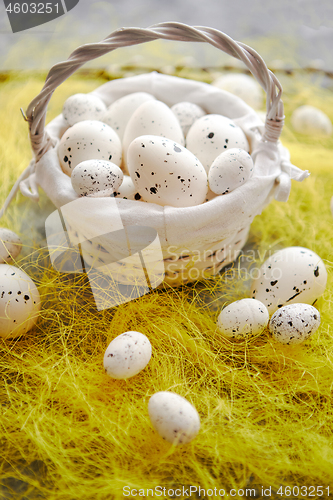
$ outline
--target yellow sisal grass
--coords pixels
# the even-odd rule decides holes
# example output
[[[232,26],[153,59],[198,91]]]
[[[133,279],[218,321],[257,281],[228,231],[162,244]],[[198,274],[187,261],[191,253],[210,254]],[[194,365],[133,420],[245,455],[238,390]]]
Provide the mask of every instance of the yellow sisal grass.
[[[332,276],[333,220],[328,203],[333,194],[332,139],[303,137],[292,132],[289,115],[299,104],[314,103],[333,117],[333,95],[295,77],[290,77],[290,90],[286,89],[286,124],[282,140],[291,152],[291,161],[301,168],[311,170],[311,177],[300,184],[294,183],[288,204],[273,202],[253,223],[249,244],[259,258],[272,249],[298,245],[310,248],[319,254],[327,265],[329,277],[326,293],[317,303],[322,319],[321,328],[305,343],[295,347],[279,345],[265,332],[253,340],[236,344],[223,339],[216,330],[216,319],[223,302],[249,296],[245,270],[237,272],[237,266],[213,280],[176,289],[167,287],[116,308],[99,312],[95,309],[86,275],[61,275],[48,265],[46,249],[37,247],[38,233],[26,238],[25,221],[30,217],[30,225],[34,225],[34,216],[42,219],[47,202],[44,197],[38,206],[18,195],[1,223],[22,235],[25,248],[17,263],[34,278],[42,298],[42,311],[36,328],[20,339],[0,342],[0,370],[3,381],[0,387],[0,447],[2,459],[0,467],[0,497],[27,498],[102,500],[123,498],[123,486],[145,490],[159,485],[168,489],[191,485],[206,489],[256,488],[260,499],[262,486],[272,487],[272,498],[285,498],[276,494],[280,485],[330,486],[333,494],[332,399],[333,364]],[[26,124],[19,113],[41,89],[42,77],[17,74],[0,83],[0,163],[1,175],[0,198],[2,203],[14,181],[31,157]],[[147,408],[149,397],[156,392],[165,390],[179,393],[196,406],[201,418],[201,429],[195,440],[186,446],[174,447],[162,440],[150,424]],[[113,338],[127,330],[137,330],[148,336],[152,345],[152,359],[144,371],[127,381],[113,380],[103,370],[103,352]],[[50,105],[48,121],[59,113],[64,99],[73,93],[90,91],[102,83],[97,79],[74,77],[55,93]]]

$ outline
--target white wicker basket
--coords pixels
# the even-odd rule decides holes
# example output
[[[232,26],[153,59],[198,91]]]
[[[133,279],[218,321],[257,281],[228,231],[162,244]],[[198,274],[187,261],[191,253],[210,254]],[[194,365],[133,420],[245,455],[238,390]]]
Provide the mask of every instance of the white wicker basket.
[[[157,264],[159,243],[162,248],[165,272],[164,280],[172,286],[213,275],[236,258],[246,242],[251,222],[274,197],[282,202],[288,199],[291,178],[300,181],[307,177],[307,173],[290,164],[288,151],[280,144],[279,139],[284,117],[281,97],[282,89],[277,79],[267,68],[260,56],[252,49],[211,28],[196,28],[177,23],[164,23],[146,29],[130,28],[118,30],[101,42],[80,47],[65,61],[54,66],[49,73],[42,91],[31,103],[26,112],[25,118],[29,123],[31,142],[35,157],[17,182],[23,194],[38,200],[38,186],[42,187],[57,208],[62,210],[71,241],[75,245],[80,243],[84,252],[86,266],[98,267],[102,273],[122,273],[126,265],[136,267],[143,261],[130,258],[149,244],[151,253],[155,251]],[[239,98],[210,85],[194,81],[153,73],[108,82],[93,92],[108,105],[126,94],[138,91],[148,92],[169,105],[182,101],[189,101],[198,104],[208,113],[219,113],[233,119],[243,130],[248,138],[255,167],[253,177],[244,185],[225,195],[218,196],[199,206],[180,208],[114,198],[78,198],[71,185],[70,178],[62,172],[55,149],[65,127],[62,116],[57,117],[44,129],[47,105],[55,89],[86,62],[117,48],[141,43],[159,38],[182,41],[207,42],[244,62],[267,94],[267,117],[264,125],[255,112]],[[131,237],[124,240],[115,233],[125,227],[131,229]],[[130,284],[133,275],[124,270],[123,283]],[[149,278],[160,272],[152,266],[147,270]],[[142,226],[155,229],[151,232],[142,230]],[[158,285],[158,276],[153,287]]]

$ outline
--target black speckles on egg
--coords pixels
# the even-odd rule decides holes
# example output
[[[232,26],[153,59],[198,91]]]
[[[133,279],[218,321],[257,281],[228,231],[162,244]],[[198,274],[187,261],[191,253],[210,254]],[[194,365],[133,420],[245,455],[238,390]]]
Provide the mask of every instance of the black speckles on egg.
[[[318,255],[311,251],[302,247],[288,247],[275,253],[270,257],[266,261],[260,268],[258,272],[259,277],[252,282],[252,289],[256,290],[254,296],[267,305],[270,304],[269,309],[271,314],[281,307],[287,304],[300,303],[304,303],[311,304],[324,292],[327,279],[327,273],[324,264]],[[276,280],[279,282],[274,286],[270,284]]]
[[[146,336],[138,332],[130,331],[132,332],[126,332],[118,336],[111,342],[106,350],[104,357],[104,367],[110,377],[118,379],[123,379],[131,377],[139,373],[149,362],[151,355],[151,345]]]
[[[282,307],[279,311],[274,313],[269,324],[269,329],[273,337],[274,338],[281,343],[289,345],[298,344],[305,340],[317,330],[320,324],[320,316],[318,311],[313,306],[301,303],[295,303]]]
[[[123,178],[123,174],[119,167],[111,162],[98,160],[89,160],[81,163],[74,169],[71,177],[72,185],[76,193],[80,196],[87,196],[97,194],[100,196],[107,196],[116,191],[121,185]]]
[[[160,436],[169,442],[176,444],[188,443],[196,436],[200,428],[200,418],[194,406],[184,398],[177,394],[165,391],[156,393],[149,399],[148,408],[149,417],[153,426]]]
[[[154,136],[143,136],[134,140],[131,144],[128,151],[128,168],[133,181],[143,200],[161,205],[168,205],[181,207],[197,205],[204,202],[207,191],[207,177],[204,168],[192,154],[182,146],[166,138]],[[154,185],[150,182],[154,176]],[[146,146],[142,151],[142,144]]]
[[[237,148],[241,148],[248,152],[249,148],[248,142],[244,133],[241,128],[234,124],[229,118],[219,115],[210,114],[202,117],[195,122],[187,134],[187,148],[197,156],[207,171],[208,172],[211,165],[217,156],[228,149]]]
[[[122,149],[120,140],[116,132],[107,125],[95,120],[85,120],[75,124],[66,131],[66,135],[62,137],[58,146],[58,155],[62,169],[67,175],[71,176],[71,171],[82,161],[99,159],[108,161],[111,157],[113,162],[119,166],[121,161],[122,153]],[[71,154],[67,154],[70,150]]]

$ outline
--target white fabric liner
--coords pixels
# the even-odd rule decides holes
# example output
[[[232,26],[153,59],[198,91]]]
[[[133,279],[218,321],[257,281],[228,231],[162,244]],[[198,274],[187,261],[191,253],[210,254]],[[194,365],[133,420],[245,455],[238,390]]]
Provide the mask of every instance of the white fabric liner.
[[[264,125],[256,113],[238,97],[205,83],[164,75],[152,73],[107,82],[91,93],[98,96],[108,105],[127,94],[140,91],[149,93],[170,106],[178,102],[187,101],[200,105],[207,113],[222,114],[234,120],[245,132],[250,143],[255,165],[253,176],[248,182],[226,195],[218,196],[210,201],[197,206],[182,208],[178,208],[116,198],[117,208],[124,226],[130,225],[149,226],[157,230],[166,257],[170,246],[189,249],[209,248],[212,243],[228,239],[232,240],[237,231],[247,227],[252,221],[274,197],[281,201],[287,201],[292,178],[301,182],[308,174],[289,163],[289,151],[280,144],[259,141]],[[20,187],[23,194],[37,200],[38,196],[37,186],[41,187],[57,208],[73,201],[78,198],[72,187],[70,179],[61,169],[55,147],[46,153],[36,165],[32,166],[30,177],[20,183]],[[86,237],[93,233],[97,220],[99,225],[109,228],[115,199],[106,198],[91,198],[87,197],[77,210],[77,222]],[[58,142],[62,134],[66,129],[66,125],[61,115],[47,125],[46,130],[51,137]]]

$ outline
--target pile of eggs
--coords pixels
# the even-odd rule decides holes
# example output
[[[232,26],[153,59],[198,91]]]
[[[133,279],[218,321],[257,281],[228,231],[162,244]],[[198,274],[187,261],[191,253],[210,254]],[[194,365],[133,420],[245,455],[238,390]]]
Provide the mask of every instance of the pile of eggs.
[[[118,99],[107,108],[100,99],[92,94],[76,94],[67,99],[63,107],[63,117],[68,127],[58,144],[58,155],[62,171],[71,177],[72,186],[78,196],[109,196],[153,203],[163,206],[188,207],[202,204],[217,195],[225,195],[248,181],[253,174],[253,163],[247,138],[243,130],[227,117],[217,114],[208,114],[198,105],[188,102],[180,102],[170,107],[150,94],[143,92],[136,92]]]
[[[275,253],[267,259],[258,270],[258,276],[253,280],[251,288],[251,298],[247,298],[236,301],[223,308],[219,315],[217,322],[217,328],[225,337],[235,340],[243,340],[261,334],[268,325],[273,338],[283,344],[289,345],[300,344],[312,335],[318,328],[320,324],[320,312],[312,305],[324,293],[327,281],[327,271],[321,258],[309,249],[301,247],[289,247]]]

